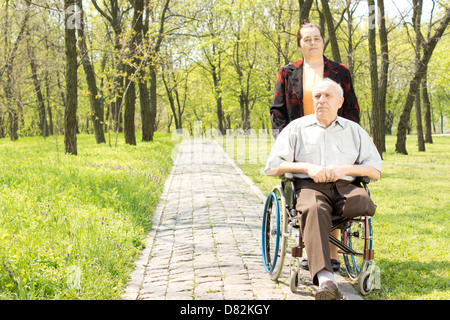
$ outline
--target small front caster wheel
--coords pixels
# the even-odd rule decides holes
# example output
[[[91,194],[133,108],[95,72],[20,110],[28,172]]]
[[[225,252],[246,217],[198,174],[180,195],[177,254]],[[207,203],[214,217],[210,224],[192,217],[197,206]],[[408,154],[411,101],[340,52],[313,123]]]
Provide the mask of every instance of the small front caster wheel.
[[[298,282],[298,269],[295,265],[294,267],[291,267],[290,272],[290,286],[291,292],[295,293],[297,292]]]
[[[358,278],[358,289],[360,293],[364,296],[368,295],[373,289],[374,285],[374,277],[372,277],[370,272],[368,271],[364,271],[363,273],[362,271]]]

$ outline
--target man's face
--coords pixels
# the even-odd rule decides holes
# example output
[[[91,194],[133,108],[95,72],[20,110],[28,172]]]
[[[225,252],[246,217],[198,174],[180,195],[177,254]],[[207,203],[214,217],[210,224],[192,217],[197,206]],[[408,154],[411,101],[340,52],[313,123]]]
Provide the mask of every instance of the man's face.
[[[313,93],[313,100],[315,112],[317,118],[319,122],[323,122],[329,125],[336,118],[338,110],[342,105],[344,98],[339,96],[338,89],[334,85],[329,83],[323,82],[316,86]]]

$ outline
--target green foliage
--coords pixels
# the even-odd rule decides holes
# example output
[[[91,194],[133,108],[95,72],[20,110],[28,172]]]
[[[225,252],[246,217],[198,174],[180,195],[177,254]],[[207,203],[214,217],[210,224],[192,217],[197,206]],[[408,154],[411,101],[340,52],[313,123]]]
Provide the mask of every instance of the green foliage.
[[[155,141],[131,146],[124,144],[112,149],[106,144],[94,145],[92,136],[78,135],[80,156],[63,155],[62,138],[26,138],[14,143],[4,139],[0,143],[0,299],[118,299],[133,267],[132,262],[143,248],[145,236],[151,225],[151,219],[164,183],[171,166],[170,154],[174,144],[168,136],[157,135]]]
[[[394,153],[395,137],[389,135],[386,140],[387,151],[384,155],[382,179],[369,185],[372,199],[377,205],[377,212],[373,219],[375,262],[381,271],[381,289],[373,291],[367,299],[437,299],[448,300],[450,296],[450,241],[448,213],[450,212],[450,196],[447,190],[450,177],[450,136],[434,136],[434,144],[427,144],[427,152],[418,152],[416,146],[417,140],[414,136],[407,139],[407,146],[411,153],[407,156]],[[279,183],[278,179],[269,177],[263,175],[264,163],[254,164],[246,164],[240,165],[245,174],[251,177],[264,194],[268,194],[273,186]]]
[[[288,0],[273,1],[267,0],[242,1],[186,0],[169,2],[170,15],[166,15],[164,36],[159,53],[154,57],[150,55],[160,26],[163,1],[149,2],[152,12],[146,41],[138,45],[138,60],[145,56],[157,65],[157,109],[156,122],[159,131],[175,130],[173,114],[162,78],[162,73],[173,73],[180,102],[186,101],[182,116],[183,128],[189,130],[193,122],[201,119],[206,127],[218,128],[218,96],[220,100],[226,127],[234,130],[243,127],[242,118],[248,105],[251,129],[270,128],[269,108],[278,71],[282,65],[299,60],[302,56],[296,46],[296,34],[299,24],[299,2]],[[54,131],[62,134],[64,118],[65,80],[64,73],[64,12],[31,4],[31,14],[27,27],[28,32],[19,43],[11,76],[12,102],[8,102],[3,88],[0,97],[0,134],[9,136],[9,108],[18,112],[20,137],[40,134],[36,93],[30,73],[30,64],[27,52],[28,46],[35,56],[38,68],[37,73],[46,107],[48,126],[53,125]],[[118,1],[122,13],[121,32],[117,37],[109,22],[102,16],[89,0],[82,3],[85,11],[86,35],[90,59],[97,75],[98,97],[103,98],[104,123],[113,129],[108,110],[121,94],[116,79],[126,74],[121,65],[131,62],[129,43],[132,33],[132,17],[134,13],[127,1]],[[354,85],[361,111],[361,125],[369,130],[371,119],[371,91],[368,60],[367,29],[368,12],[366,1],[331,0],[329,4],[335,24],[342,63],[352,65]],[[398,4],[403,11],[404,21],[396,7],[385,2],[387,19],[390,64],[386,102],[387,127],[395,132],[415,68],[414,45],[415,34],[411,27],[411,4]],[[428,91],[430,96],[433,132],[448,130],[448,67],[447,50],[449,38],[447,31],[439,41],[428,67]],[[5,45],[0,47],[0,57],[7,57],[20,30],[20,23],[26,11],[26,2],[9,2],[8,10],[0,10],[1,25],[5,31]],[[78,128],[82,133],[93,132],[88,90],[83,68],[78,68]],[[422,18],[422,32],[425,37],[433,33],[445,11],[443,3],[437,2],[432,17],[425,13]],[[320,24],[321,1],[310,10],[310,20]],[[416,119],[413,110],[410,119],[410,129],[414,132]],[[148,67],[142,75],[136,75],[136,80],[146,78],[149,84]],[[332,60],[331,45],[326,44],[325,55]],[[138,93],[136,105],[136,115],[141,112]],[[136,116],[136,130],[140,130],[142,123]],[[106,11],[105,3],[98,1],[101,8]],[[325,39],[329,32],[324,24]],[[6,75],[2,74],[2,80],[6,85]],[[344,12],[347,3],[352,5]],[[428,28],[431,20],[432,28]]]

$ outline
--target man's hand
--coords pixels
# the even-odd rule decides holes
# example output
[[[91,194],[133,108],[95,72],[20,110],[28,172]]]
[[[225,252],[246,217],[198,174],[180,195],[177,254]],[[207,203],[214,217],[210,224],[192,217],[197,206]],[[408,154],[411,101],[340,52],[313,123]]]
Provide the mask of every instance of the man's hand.
[[[343,165],[338,165],[323,167],[315,165],[312,165],[308,168],[307,173],[313,180],[313,181],[317,183],[322,182],[334,182],[344,177],[348,172],[349,166]]]
[[[348,172],[349,166],[345,165],[335,165],[331,166],[328,166],[327,168],[329,181],[335,182],[343,177],[348,174]]]
[[[315,165],[309,165],[307,169],[307,173],[310,178],[316,183],[330,181],[330,177],[329,170],[326,168],[321,166]]]

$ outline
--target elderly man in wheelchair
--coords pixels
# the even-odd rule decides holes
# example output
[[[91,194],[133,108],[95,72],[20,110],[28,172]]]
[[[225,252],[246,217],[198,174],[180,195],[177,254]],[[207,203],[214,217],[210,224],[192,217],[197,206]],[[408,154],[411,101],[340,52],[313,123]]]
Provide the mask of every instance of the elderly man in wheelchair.
[[[316,300],[334,300],[342,298],[334,276],[330,257],[329,236],[334,220],[347,218],[348,221],[359,216],[369,217],[374,215],[376,207],[366,189],[354,183],[356,177],[365,177],[373,181],[381,178],[381,158],[369,135],[357,124],[336,115],[344,100],[342,89],[337,83],[326,78],[313,89],[313,98],[315,114],[296,119],[283,129],[274,144],[266,164],[265,173],[270,176],[283,176],[287,174],[293,174],[292,184],[295,191],[295,211],[300,225],[299,231],[302,237],[310,273],[314,284],[319,286],[315,296]],[[302,242],[297,249],[302,250]],[[294,257],[295,248],[292,249]],[[357,254],[350,250],[351,254]]]

